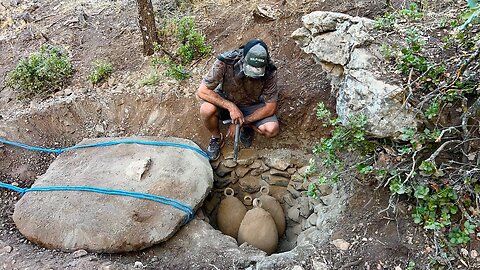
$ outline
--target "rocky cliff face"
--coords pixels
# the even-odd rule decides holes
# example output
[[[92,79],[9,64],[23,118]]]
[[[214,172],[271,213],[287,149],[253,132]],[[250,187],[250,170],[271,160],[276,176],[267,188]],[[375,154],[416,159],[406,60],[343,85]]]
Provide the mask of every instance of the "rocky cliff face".
[[[382,58],[379,45],[375,42],[374,37],[370,34],[373,29],[373,21],[365,18],[355,17],[340,13],[317,11],[304,16],[302,20],[304,26],[294,32],[292,36],[306,53],[312,54],[315,60],[330,77],[332,86],[337,99],[336,111],[343,124],[348,124],[348,118],[352,115],[362,113],[367,116],[367,132],[376,137],[397,137],[405,127],[416,127],[417,123],[414,113],[402,102],[405,92],[401,86],[386,82],[385,72],[381,70]]]

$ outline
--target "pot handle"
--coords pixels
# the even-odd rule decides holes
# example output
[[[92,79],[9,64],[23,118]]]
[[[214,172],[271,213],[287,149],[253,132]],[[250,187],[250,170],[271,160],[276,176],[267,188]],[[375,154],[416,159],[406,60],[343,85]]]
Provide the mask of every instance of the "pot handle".
[[[244,198],[244,205],[250,206],[251,204],[252,206],[252,200],[253,200],[251,196],[249,195],[245,195]]]
[[[266,186],[262,186],[260,190],[261,193],[267,195],[269,194],[269,187],[268,185]]]
[[[231,188],[225,188],[224,193],[225,196],[229,197],[234,195],[234,190]]]
[[[253,200],[253,205],[256,209],[257,207],[261,208],[262,207],[262,203],[260,199],[256,198]]]

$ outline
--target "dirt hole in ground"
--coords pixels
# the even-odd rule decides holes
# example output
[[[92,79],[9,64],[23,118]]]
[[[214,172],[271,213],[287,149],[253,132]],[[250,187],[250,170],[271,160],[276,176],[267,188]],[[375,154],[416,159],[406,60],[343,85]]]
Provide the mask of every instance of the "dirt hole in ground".
[[[316,228],[321,227],[326,228],[332,217],[322,214],[325,206],[322,201],[304,196],[305,191],[308,190],[308,182],[304,181],[304,175],[307,168],[305,153],[286,149],[239,149],[237,162],[233,160],[233,147],[230,145],[223,148],[221,157],[216,161],[211,163],[214,171],[214,188],[207,198],[201,210],[200,215],[215,228],[220,230],[217,218],[219,206],[227,197],[225,190],[229,188],[234,191],[234,196],[244,204],[248,210],[253,208],[252,201],[265,194],[265,190],[281,205],[285,219],[285,231],[278,240],[278,245],[275,253],[280,253],[290,251],[303,241],[308,233],[314,232],[323,233]],[[334,194],[331,186],[326,185],[320,187],[320,195],[327,200],[338,199]],[[325,230],[320,238],[328,238],[328,230]],[[333,216],[340,212],[332,211]]]

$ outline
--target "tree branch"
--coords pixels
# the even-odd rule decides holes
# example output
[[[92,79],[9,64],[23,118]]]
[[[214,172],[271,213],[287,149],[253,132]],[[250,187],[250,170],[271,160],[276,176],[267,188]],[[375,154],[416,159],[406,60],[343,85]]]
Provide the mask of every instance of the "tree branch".
[[[429,158],[425,159],[432,162],[434,162],[434,160],[446,146],[452,143],[458,143],[460,144],[464,142],[460,140],[451,140],[443,143]]]
[[[466,69],[472,62],[474,60],[479,57],[480,53],[480,43],[479,41],[476,45],[477,48],[473,54],[462,64],[460,66],[456,73],[455,77],[449,84],[439,87],[424,97],[422,101],[418,104],[421,109],[425,103],[430,100],[434,96],[439,93],[452,87],[458,80],[463,74]]]

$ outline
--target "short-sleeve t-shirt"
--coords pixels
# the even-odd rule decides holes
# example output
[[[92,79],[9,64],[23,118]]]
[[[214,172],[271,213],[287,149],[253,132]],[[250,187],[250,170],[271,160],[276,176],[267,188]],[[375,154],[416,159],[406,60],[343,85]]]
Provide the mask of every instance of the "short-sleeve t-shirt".
[[[278,100],[277,79],[276,71],[268,72],[264,78],[256,79],[245,76],[242,66],[243,64],[243,58],[233,64],[228,64],[220,60],[216,59],[207,75],[202,79],[207,88],[214,90],[228,100],[241,107],[254,105],[263,102],[274,102]]]

